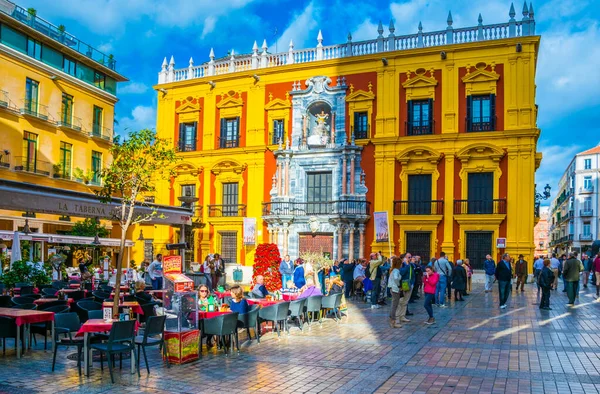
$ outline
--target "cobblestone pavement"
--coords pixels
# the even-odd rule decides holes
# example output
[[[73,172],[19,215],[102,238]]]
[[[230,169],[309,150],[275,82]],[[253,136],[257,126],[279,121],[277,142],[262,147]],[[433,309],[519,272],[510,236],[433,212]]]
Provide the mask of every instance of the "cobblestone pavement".
[[[263,337],[260,345],[244,343],[240,353],[226,357],[221,351],[204,349],[201,361],[181,366],[164,367],[156,349],[149,350],[151,374],[142,369],[141,378],[129,373],[129,361],[125,359],[122,371],[115,370],[116,383],[112,386],[107,368],[103,374],[96,362],[89,378],[78,376],[76,362],[66,358],[74,349],[59,349],[56,371],[51,371],[51,351],[44,352],[42,341],[21,360],[15,359],[12,340],[7,340],[7,355],[0,358],[0,392],[21,393],[49,392],[56,393],[126,392],[221,393],[252,392],[293,393],[332,393],[374,392],[381,393],[595,393],[600,391],[600,322],[598,318],[599,303],[593,297],[596,288],[582,289],[580,299],[574,308],[567,307],[564,292],[552,292],[551,303],[553,311],[540,311],[536,304],[536,291],[532,285],[527,285],[525,293],[513,291],[506,311],[498,308],[497,288],[488,295],[478,286],[465,302],[453,302],[445,309],[433,308],[437,323],[431,327],[423,324],[426,317],[421,300],[410,306],[412,322],[399,329],[391,329],[388,324],[389,306],[374,311],[359,301],[350,306],[349,317],[338,324],[331,319],[302,331],[295,327],[280,339],[270,333]]]

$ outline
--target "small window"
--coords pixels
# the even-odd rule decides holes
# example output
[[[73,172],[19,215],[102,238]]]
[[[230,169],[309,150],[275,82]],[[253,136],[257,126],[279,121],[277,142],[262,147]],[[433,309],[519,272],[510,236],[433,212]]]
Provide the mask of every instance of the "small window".
[[[106,88],[105,87],[105,75],[101,73],[95,71],[94,74],[94,85],[99,88],[102,89]]]
[[[196,195],[196,185],[194,184],[189,184],[187,185],[181,185],[181,197],[195,197]],[[182,201],[181,204],[182,207],[189,207],[193,208],[194,207],[194,203],[189,204]]]
[[[583,210],[587,212],[587,211],[591,211],[592,207],[592,198],[590,197],[585,197],[583,203]]]
[[[220,142],[220,148],[234,148],[239,146],[239,125],[240,117],[235,118],[221,119]]]
[[[591,222],[584,222],[583,225],[583,235],[585,236],[587,236],[591,235]]]
[[[485,95],[469,96],[467,103],[467,131],[471,132],[490,131],[495,130],[495,97],[494,93],[489,95]]]
[[[67,179],[71,179],[72,157],[72,144],[64,142],[60,142],[60,172],[54,174],[61,178]]]
[[[72,59],[65,56],[63,59],[63,71],[68,74],[74,76],[76,76],[76,62]]]
[[[352,132],[355,139],[365,139],[369,138],[369,131],[368,112],[354,112],[354,124]]]
[[[222,216],[239,216],[239,208],[238,204],[239,198],[239,184],[236,182],[232,182],[228,183],[223,183],[222,196],[223,205],[222,212]]]
[[[285,135],[284,120],[282,119],[277,119],[273,120],[273,125],[272,144],[279,144],[280,142],[285,145]]]
[[[93,122],[92,127],[93,125],[92,131],[93,135],[100,136],[102,136],[103,113],[103,109],[101,107],[95,106],[93,108]]]
[[[585,176],[584,179],[584,184],[583,186],[585,190],[592,190],[593,186],[592,185],[592,176]]]
[[[99,184],[101,179],[100,177],[102,169],[102,152],[92,151],[92,173],[93,171],[92,183]]]
[[[181,123],[179,133],[179,145],[178,147],[180,152],[190,152],[196,150],[197,128],[197,122],[192,122],[188,123]]]
[[[61,123],[68,126],[72,125],[73,105],[73,96],[64,93],[62,94],[61,113]]]
[[[407,131],[407,135],[417,135],[432,134],[433,130],[432,124],[433,122],[433,102],[432,98],[427,100],[416,100],[408,102],[408,112]]]
[[[584,162],[584,169],[591,169],[591,159],[585,159]]]
[[[23,157],[20,158],[20,163],[18,163],[24,171],[32,172],[36,172],[37,158],[37,148],[38,136],[37,134],[25,131],[23,137]]]
[[[30,114],[37,115],[38,107],[39,86],[39,82],[26,77],[26,90],[24,106],[25,110]]]
[[[27,52],[29,56],[34,58],[38,60],[42,60],[42,46],[40,42],[28,37],[27,44]]]

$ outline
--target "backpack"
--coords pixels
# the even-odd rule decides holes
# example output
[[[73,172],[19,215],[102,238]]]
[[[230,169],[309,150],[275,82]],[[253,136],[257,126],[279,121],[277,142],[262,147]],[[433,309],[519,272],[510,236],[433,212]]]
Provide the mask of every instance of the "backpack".
[[[365,274],[367,278],[370,278],[371,274],[370,267],[370,263],[369,263],[366,268],[365,270]]]

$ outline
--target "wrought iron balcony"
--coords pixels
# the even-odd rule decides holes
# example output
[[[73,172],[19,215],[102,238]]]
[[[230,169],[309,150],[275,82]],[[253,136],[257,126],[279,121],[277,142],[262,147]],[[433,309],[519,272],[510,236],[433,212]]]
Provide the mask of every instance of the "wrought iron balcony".
[[[15,171],[25,172],[47,176],[50,176],[51,170],[51,163],[45,161],[37,160],[33,159],[29,157],[22,157],[15,157],[16,163],[15,167]]]
[[[435,129],[435,120],[431,121],[428,120],[420,122],[405,121],[405,132],[407,136],[424,135],[433,134],[433,130]]]
[[[300,216],[323,215],[342,215],[355,216],[353,215],[366,216],[370,214],[370,202],[366,201],[342,200],[337,201],[321,202],[271,202],[263,203],[263,216]]]
[[[465,118],[465,124],[466,124],[465,128],[467,132],[479,132],[494,131],[496,123],[496,115],[493,116],[468,118]]]
[[[593,209],[582,209],[584,210],[580,210],[580,216],[583,217],[587,217],[595,215]]]
[[[178,152],[191,152],[196,151],[196,144],[195,142],[188,144],[183,143],[180,141],[178,145]]]
[[[494,199],[492,200],[454,200],[454,214],[506,214],[506,206],[507,202],[506,199]]]
[[[228,148],[234,148],[239,147],[239,145],[240,139],[238,135],[237,138],[233,139],[219,138],[219,148],[223,149]]]
[[[394,202],[394,215],[443,215],[443,200],[418,201],[398,200]]]
[[[208,205],[208,209],[209,217],[246,217],[246,204],[232,204],[230,205]]]
[[[109,141],[112,141],[113,135],[113,131],[111,128],[107,127],[102,127],[98,125],[93,125],[92,128],[92,133],[89,135],[92,137],[98,138]]]
[[[589,185],[588,187],[584,186],[579,188],[579,193],[583,194],[592,193],[594,192],[594,187],[593,185]]]
[[[72,130],[80,133],[89,134],[87,133],[82,131],[82,123],[81,118],[76,117],[72,117],[72,119],[70,120],[62,116],[62,114],[59,114],[59,119],[61,119],[57,122],[57,126],[62,129]]]
[[[364,139],[368,139],[370,134],[370,124],[367,124],[367,125],[366,129],[360,128],[355,126],[355,125],[351,127],[351,136],[352,134],[355,140]]]
[[[23,104],[20,109],[21,115],[34,117],[41,120],[48,122],[53,122],[49,114],[48,106],[40,104],[39,102],[27,99],[23,99]]]
[[[579,241],[592,241],[593,239],[593,234],[580,234],[579,237]]]

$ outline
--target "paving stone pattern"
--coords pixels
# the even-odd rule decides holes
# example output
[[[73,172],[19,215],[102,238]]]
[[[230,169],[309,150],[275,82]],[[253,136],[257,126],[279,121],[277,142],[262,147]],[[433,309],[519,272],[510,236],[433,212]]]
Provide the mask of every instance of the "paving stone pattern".
[[[600,305],[594,298],[595,288],[583,289],[575,307],[567,307],[564,292],[552,292],[551,303],[553,311],[540,311],[537,306],[538,299],[534,285],[527,285],[525,293],[512,291],[507,310],[498,309],[497,289],[487,295],[479,284],[465,302],[451,302],[446,309],[433,307],[437,323],[432,326],[423,325],[426,318],[421,299],[409,307],[416,314],[401,329],[391,329],[388,324],[389,305],[374,311],[358,300],[351,303],[348,317],[339,324],[330,319],[301,331],[296,327],[291,327],[291,335],[265,334],[260,344],[245,342],[239,352],[226,357],[220,350],[204,348],[202,360],[181,366],[165,367],[156,349],[149,349],[151,374],[147,374],[142,364],[141,378],[129,373],[129,360],[124,361],[123,371],[115,371],[116,383],[112,386],[107,368],[103,374],[96,362],[89,378],[78,376],[76,362],[66,359],[76,350],[60,348],[55,372],[51,371],[51,351],[43,351],[43,340],[20,361],[15,358],[12,340],[8,339],[6,356],[0,358],[0,393],[98,393],[102,392],[207,393],[269,392],[274,393],[353,393],[366,392],[389,393],[591,393],[600,392],[600,324],[598,313]]]

